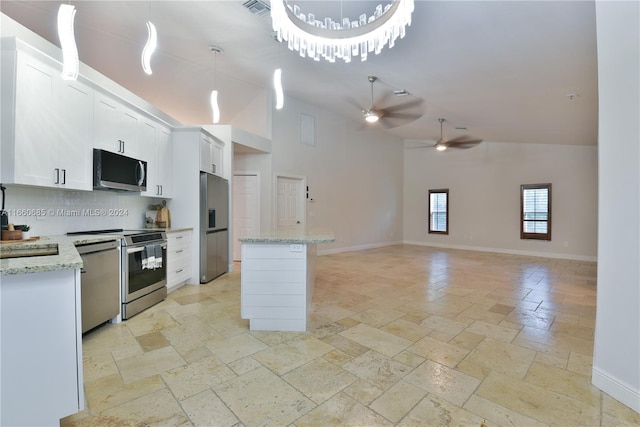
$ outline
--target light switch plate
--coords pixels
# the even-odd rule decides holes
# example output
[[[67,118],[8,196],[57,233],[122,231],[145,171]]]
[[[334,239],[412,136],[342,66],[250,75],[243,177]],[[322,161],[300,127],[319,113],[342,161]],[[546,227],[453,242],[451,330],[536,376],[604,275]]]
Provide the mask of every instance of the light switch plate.
[[[303,245],[299,244],[291,244],[290,247],[290,251],[293,252],[302,252],[303,250]]]

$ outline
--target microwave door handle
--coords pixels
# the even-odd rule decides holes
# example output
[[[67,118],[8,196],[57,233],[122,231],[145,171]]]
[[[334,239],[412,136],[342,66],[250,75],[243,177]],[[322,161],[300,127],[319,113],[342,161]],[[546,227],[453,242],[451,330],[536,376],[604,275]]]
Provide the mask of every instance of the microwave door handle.
[[[144,181],[145,177],[144,165],[143,164],[141,161],[138,161],[138,167],[140,172],[139,175],[140,177],[138,181],[138,185],[141,186]]]

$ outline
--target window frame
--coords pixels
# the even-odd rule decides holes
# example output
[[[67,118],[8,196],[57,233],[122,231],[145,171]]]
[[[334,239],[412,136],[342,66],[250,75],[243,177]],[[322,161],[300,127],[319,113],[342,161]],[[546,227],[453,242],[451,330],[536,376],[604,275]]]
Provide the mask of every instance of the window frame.
[[[540,240],[551,241],[552,221],[552,183],[544,183],[542,184],[525,184],[521,185],[520,194],[520,238],[523,240]],[[525,226],[524,195],[526,190],[535,190],[538,189],[547,189],[547,220],[536,220],[539,221],[547,221],[547,233],[525,232]]]
[[[449,235],[449,218],[450,214],[449,207],[449,189],[428,189],[428,234],[434,234]],[[444,231],[436,230],[432,229],[432,217],[431,219],[432,211],[432,206],[431,201],[432,199],[431,194],[439,194],[441,193],[446,194],[446,201],[445,224],[446,230]]]

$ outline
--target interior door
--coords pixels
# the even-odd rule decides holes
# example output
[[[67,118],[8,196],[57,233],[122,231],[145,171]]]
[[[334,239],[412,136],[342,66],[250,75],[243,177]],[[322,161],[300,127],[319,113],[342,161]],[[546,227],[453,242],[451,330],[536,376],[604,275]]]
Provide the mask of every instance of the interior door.
[[[276,229],[289,228],[304,227],[305,223],[304,200],[304,193],[303,189],[304,179],[291,177],[277,176],[276,183],[277,189],[276,210]]]
[[[260,207],[259,178],[257,174],[244,174],[240,175],[234,175],[233,192],[233,213],[234,217],[233,224],[233,261],[241,261],[241,244],[238,239],[244,237],[251,235],[257,235],[260,231]]]

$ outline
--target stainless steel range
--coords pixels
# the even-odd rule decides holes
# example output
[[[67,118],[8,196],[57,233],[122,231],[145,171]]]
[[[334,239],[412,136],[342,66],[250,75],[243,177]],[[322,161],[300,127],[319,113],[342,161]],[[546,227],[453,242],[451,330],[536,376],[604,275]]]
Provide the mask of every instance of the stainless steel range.
[[[167,239],[165,231],[153,230],[132,230],[111,229],[107,230],[97,230],[67,233],[76,235],[85,234],[113,234],[121,237],[120,275],[121,313],[121,318],[125,320],[165,299],[167,295],[167,258]]]
[[[122,318],[127,319],[140,312],[165,299],[167,295],[167,240],[166,233],[162,231],[124,231],[122,245],[122,278],[121,282],[122,290]]]

